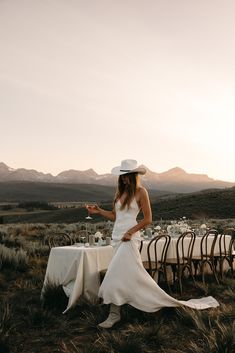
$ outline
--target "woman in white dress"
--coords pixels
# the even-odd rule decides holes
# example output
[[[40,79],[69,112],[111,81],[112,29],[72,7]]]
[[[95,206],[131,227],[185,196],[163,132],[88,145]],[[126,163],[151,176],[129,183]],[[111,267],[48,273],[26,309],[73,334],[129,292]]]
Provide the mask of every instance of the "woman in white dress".
[[[99,214],[115,222],[112,234],[115,250],[115,254],[109,266],[99,291],[99,295],[103,300],[103,304],[110,304],[110,312],[108,318],[98,326],[102,328],[110,328],[121,319],[120,312],[121,305],[127,303],[140,310],[147,312],[153,312],[157,311],[163,307],[174,307],[183,305],[197,309],[204,309],[219,306],[218,302],[213,297],[208,297],[200,299],[193,299],[186,301],[179,301],[170,296],[160,288],[143,267],[141,257],[139,251],[139,231],[152,222],[152,216],[150,203],[148,194],[145,188],[139,186],[139,174],[145,174],[146,170],[137,166],[137,161],[129,159],[121,162],[121,166],[116,167],[112,169],[112,174],[119,175],[117,189],[114,201],[114,206],[112,211],[106,211],[97,206],[88,206],[88,211],[93,214]],[[143,219],[137,224],[136,217],[141,209],[143,213]]]

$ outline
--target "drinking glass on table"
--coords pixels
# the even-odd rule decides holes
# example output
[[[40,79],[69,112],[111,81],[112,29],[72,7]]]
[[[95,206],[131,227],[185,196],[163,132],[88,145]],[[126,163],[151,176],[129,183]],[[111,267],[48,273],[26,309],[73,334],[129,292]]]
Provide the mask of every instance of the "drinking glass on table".
[[[81,236],[80,239],[83,244],[85,244],[85,241],[86,237],[85,236]]]

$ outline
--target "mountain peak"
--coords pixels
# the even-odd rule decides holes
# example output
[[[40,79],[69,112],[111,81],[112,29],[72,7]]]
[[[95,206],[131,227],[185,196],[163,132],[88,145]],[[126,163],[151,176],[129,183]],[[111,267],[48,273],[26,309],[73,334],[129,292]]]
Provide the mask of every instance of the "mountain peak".
[[[5,169],[9,170],[11,168],[9,167],[5,164],[6,163],[0,162],[0,169],[3,170],[1,169]]]
[[[179,167],[176,167],[172,168],[168,170],[165,172],[161,173],[161,175],[178,175],[187,174],[185,170]]]
[[[96,177],[97,176],[99,175],[93,170],[95,169],[92,168],[90,168],[84,171],[83,172],[87,175]]]
[[[143,168],[147,169],[146,170],[146,172],[150,172],[150,169],[143,164],[142,164],[138,167]]]
[[[13,169],[12,169],[4,163],[2,162],[0,162],[0,171],[1,175],[7,176],[8,175],[12,172],[10,171],[13,171]]]

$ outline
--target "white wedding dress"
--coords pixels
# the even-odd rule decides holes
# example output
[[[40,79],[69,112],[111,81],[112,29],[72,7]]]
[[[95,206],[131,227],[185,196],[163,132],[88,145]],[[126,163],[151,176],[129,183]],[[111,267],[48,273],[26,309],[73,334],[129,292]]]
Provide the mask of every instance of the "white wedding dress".
[[[164,307],[172,307],[185,306],[196,309],[206,309],[212,307],[216,307],[220,304],[212,297],[207,297],[199,299],[191,299],[187,301],[180,301],[175,299],[162,290],[143,267],[141,257],[139,251],[140,238],[138,232],[133,235],[131,241],[122,242],[121,239],[125,232],[137,224],[136,218],[139,212],[139,208],[135,198],[131,202],[129,210],[126,206],[122,211],[119,199],[115,204],[116,216],[112,237],[116,250],[99,290],[98,296],[103,298],[103,304],[108,304],[112,303],[119,306],[124,304],[128,304],[140,310],[147,312],[154,312],[159,310]]]

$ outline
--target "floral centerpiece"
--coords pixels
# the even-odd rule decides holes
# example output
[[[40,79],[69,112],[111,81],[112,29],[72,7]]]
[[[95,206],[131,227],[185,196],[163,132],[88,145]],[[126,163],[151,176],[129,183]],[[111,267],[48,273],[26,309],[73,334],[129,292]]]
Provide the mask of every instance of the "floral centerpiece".
[[[191,230],[189,225],[188,225],[186,221],[186,217],[184,217],[179,221],[171,221],[171,224],[167,226],[167,233],[171,236],[178,236],[186,232]]]
[[[99,231],[98,230],[95,234],[95,241],[98,241],[98,243],[102,243],[102,238],[103,240],[102,236],[103,238],[103,233],[102,233]]]
[[[205,235],[205,234],[207,230],[207,228],[206,224],[202,224],[200,227],[199,234],[201,235]]]

